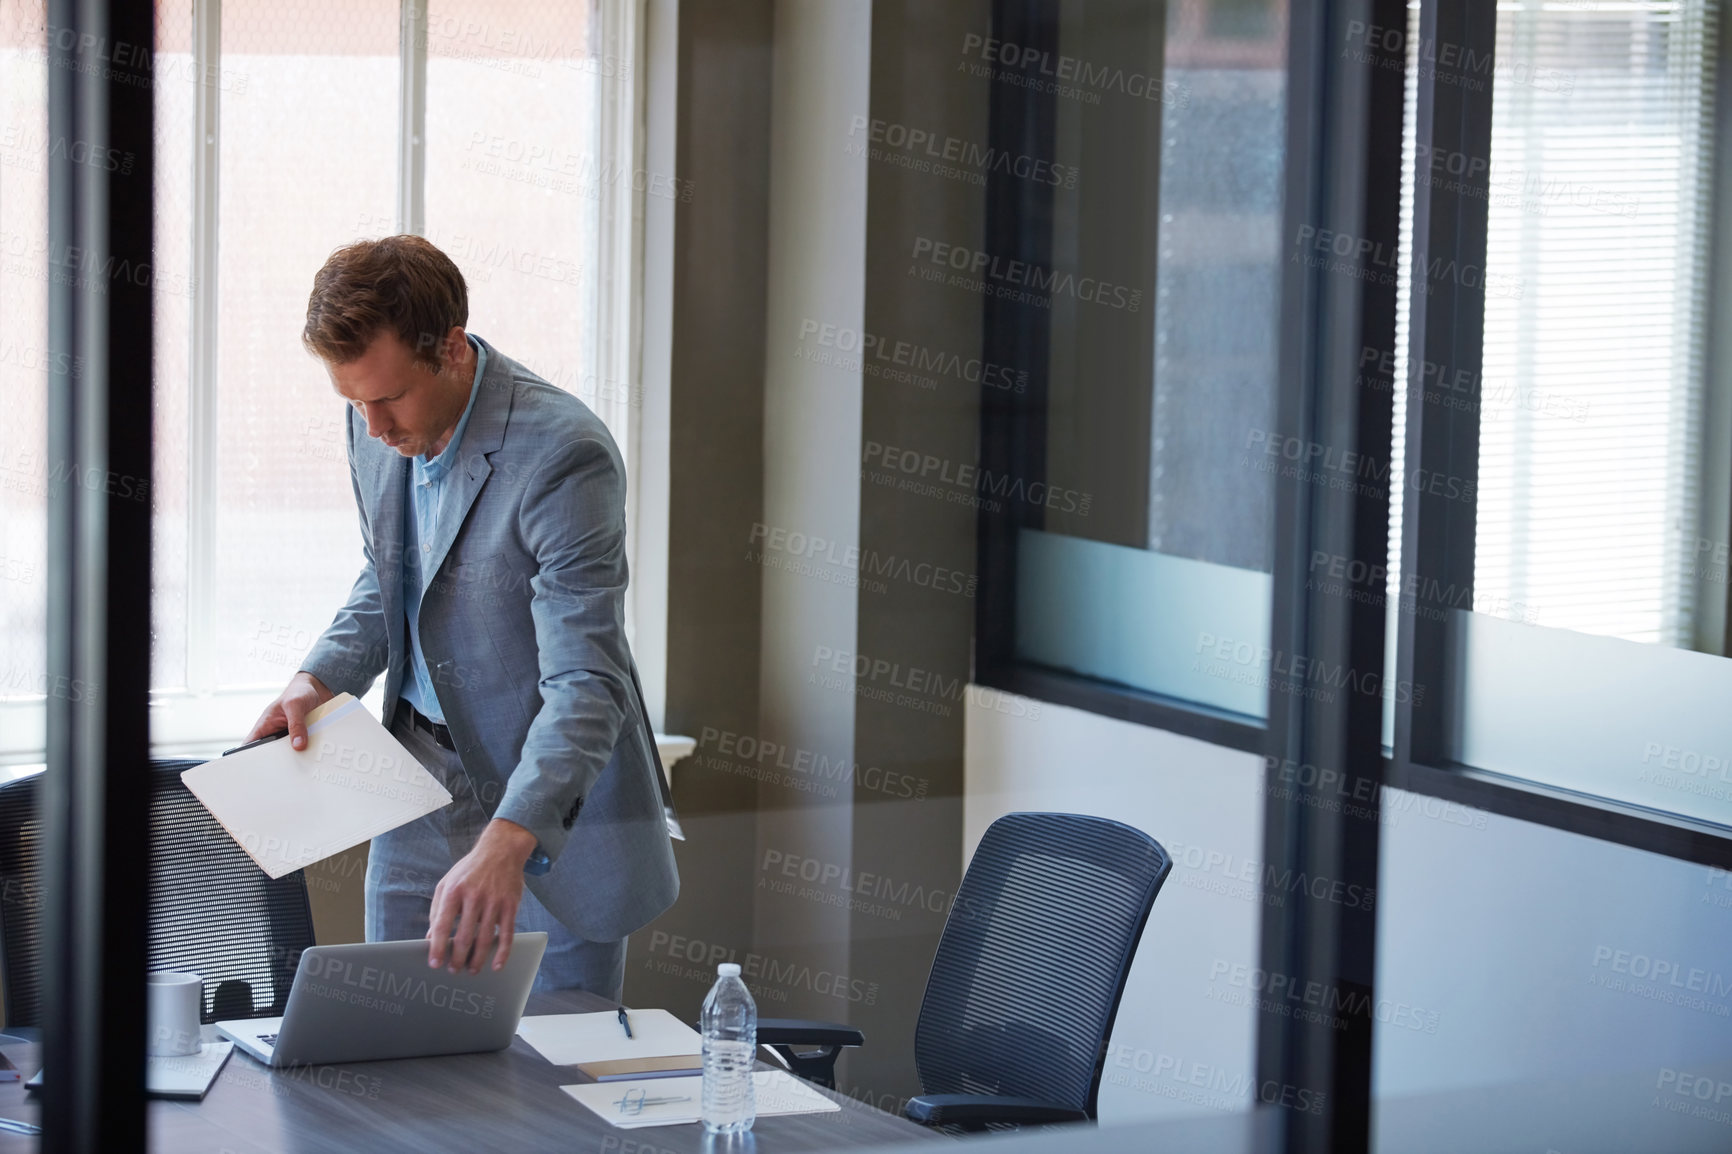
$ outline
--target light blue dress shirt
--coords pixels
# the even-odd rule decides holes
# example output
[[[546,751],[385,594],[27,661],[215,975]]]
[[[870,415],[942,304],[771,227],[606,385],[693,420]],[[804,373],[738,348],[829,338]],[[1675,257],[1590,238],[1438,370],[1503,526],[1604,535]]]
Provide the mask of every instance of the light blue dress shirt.
[[[410,667],[402,680],[401,695],[426,717],[443,724],[444,718],[421,646],[418,629],[418,612],[426,584],[434,574],[424,570],[449,486],[449,476],[461,459],[460,446],[476,400],[486,364],[487,351],[471,336],[468,343],[477,351],[477,363],[469,401],[445,449],[431,461],[421,454],[412,458],[404,530],[403,596],[407,614],[407,661]]]

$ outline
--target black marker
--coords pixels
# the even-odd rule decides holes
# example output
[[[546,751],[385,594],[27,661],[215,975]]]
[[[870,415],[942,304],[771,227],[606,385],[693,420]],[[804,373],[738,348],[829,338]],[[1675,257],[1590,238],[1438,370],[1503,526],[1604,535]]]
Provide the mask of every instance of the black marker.
[[[277,740],[288,735],[287,730],[263,737],[224,751],[221,756],[225,757],[249,749]]]

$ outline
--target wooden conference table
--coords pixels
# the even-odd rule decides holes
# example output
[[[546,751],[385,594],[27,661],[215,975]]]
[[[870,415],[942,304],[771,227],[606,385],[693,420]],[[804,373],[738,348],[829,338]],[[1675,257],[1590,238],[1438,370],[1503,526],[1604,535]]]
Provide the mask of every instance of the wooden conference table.
[[[557,1087],[585,1080],[570,1068],[551,1066],[518,1037],[507,1050],[492,1053],[271,1070],[236,1049],[202,1102],[153,1100],[148,1105],[151,1149],[189,1154],[255,1154],[398,1151],[558,1151],[597,1154],[677,1154],[723,1148],[719,1143],[707,1146],[701,1127],[696,1124],[627,1130],[612,1128]],[[840,1112],[758,1118],[750,1147],[761,1154],[944,1139],[923,1128],[841,1094],[821,1090],[843,1106]],[[528,1014],[610,1011],[615,1004],[578,990],[530,995]],[[0,1116],[37,1123],[39,1103],[17,1083],[0,1084]],[[41,1064],[38,1046],[20,1043],[3,1049],[27,1076]],[[39,1139],[0,1132],[0,1152],[36,1150]]]

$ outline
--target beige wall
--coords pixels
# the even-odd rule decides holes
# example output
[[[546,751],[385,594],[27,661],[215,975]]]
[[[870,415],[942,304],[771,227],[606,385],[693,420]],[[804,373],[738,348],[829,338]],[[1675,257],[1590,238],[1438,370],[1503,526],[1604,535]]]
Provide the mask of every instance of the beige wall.
[[[312,914],[315,942],[320,945],[339,944],[364,941],[364,884],[369,846],[364,843],[306,868],[304,872]]]

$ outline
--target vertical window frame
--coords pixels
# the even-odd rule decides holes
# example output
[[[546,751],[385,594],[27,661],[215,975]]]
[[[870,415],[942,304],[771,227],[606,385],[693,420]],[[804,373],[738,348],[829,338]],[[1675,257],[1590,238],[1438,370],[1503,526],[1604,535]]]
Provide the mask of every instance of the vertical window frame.
[[[1466,765],[1452,758],[1452,736],[1459,722],[1459,676],[1449,662],[1451,621],[1416,613],[1405,599],[1397,616],[1397,681],[1430,688],[1423,705],[1397,695],[1394,711],[1394,743],[1387,759],[1385,785],[1714,868],[1732,869],[1732,832],[1706,821]],[[1485,290],[1452,280],[1421,285],[1422,260],[1485,269],[1493,93],[1489,82],[1479,94],[1468,86],[1437,82],[1435,69],[1420,73],[1415,135],[1421,155],[1461,154],[1488,158],[1487,170],[1460,180],[1452,192],[1416,180],[1414,214],[1414,285],[1408,365],[1447,364],[1478,379],[1483,361]],[[1406,477],[1391,479],[1403,483],[1402,586],[1473,589],[1477,507],[1406,483]],[[1409,402],[1406,423],[1407,472],[1478,478],[1480,421],[1474,410]],[[1732,305],[1732,237],[1729,233],[1732,155],[1728,62],[1732,51],[1723,27],[1717,45],[1715,160],[1711,208],[1710,315],[1725,316]],[[1423,0],[1420,44],[1447,42],[1495,62],[1497,12],[1494,0]],[[1729,353],[1726,333],[1717,328],[1707,363],[1710,414],[1724,402]],[[1713,421],[1707,421],[1703,437],[1716,437]]]
[[[980,582],[977,591],[974,684],[1177,733],[1248,753],[1264,751],[1267,727],[1261,718],[1023,660],[1016,653],[1019,529],[1040,526],[1040,510],[1013,502],[981,502],[977,525]],[[1051,332],[1045,312],[1035,305],[986,296],[983,302],[983,361],[1027,369],[1025,392],[981,389],[981,474],[1018,478],[1030,486],[1045,482]],[[1052,264],[1054,201],[1051,185],[1033,184],[997,168],[987,173],[985,252],[1043,268]],[[994,84],[990,96],[989,146],[1001,154],[1054,155],[1057,96],[1021,86]],[[992,7],[995,38],[1058,55],[1056,12],[1045,23],[1036,17],[1043,6],[1021,0],[996,0]]]

